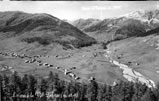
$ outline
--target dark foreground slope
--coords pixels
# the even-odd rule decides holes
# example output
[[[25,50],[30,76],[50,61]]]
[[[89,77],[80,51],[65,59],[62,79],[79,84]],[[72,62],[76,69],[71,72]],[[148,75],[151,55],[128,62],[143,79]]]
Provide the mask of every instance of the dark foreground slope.
[[[122,100],[130,101],[134,101],[138,100],[143,101],[159,101],[159,95],[158,97],[159,89],[159,88],[149,88],[145,85],[138,82],[136,83],[119,81],[113,86],[105,84],[102,85],[97,83],[95,80],[91,80],[88,84],[84,83],[80,83],[75,81],[70,82],[66,82],[60,79],[59,80],[58,74],[53,74],[55,73],[50,72],[48,78],[39,78],[39,79],[34,76],[30,75],[26,75],[23,77],[21,77],[16,73],[10,76],[0,76],[3,79],[3,85],[5,86],[0,85],[1,89],[2,88],[1,92],[2,98],[1,96],[2,101],[13,101],[13,100],[17,101],[22,101],[26,100],[33,101],[67,101],[117,101],[124,101]],[[1,84],[2,82],[2,81],[0,81]]]

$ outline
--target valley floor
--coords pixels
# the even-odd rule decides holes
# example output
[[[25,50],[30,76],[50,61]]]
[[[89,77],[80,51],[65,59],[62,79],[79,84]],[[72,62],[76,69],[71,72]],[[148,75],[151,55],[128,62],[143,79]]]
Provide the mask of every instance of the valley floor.
[[[155,40],[154,38],[158,39],[154,36],[149,36],[145,38],[137,38],[131,39],[133,38],[123,40],[116,42],[114,42],[109,45],[107,50],[111,51],[110,58],[104,54],[107,52],[102,48],[101,44],[97,44],[92,46],[79,49],[70,50],[72,49],[64,50],[58,50],[58,49],[50,51],[45,54],[42,54],[47,49],[39,51],[36,50],[26,54],[30,56],[39,55],[37,54],[43,55],[37,59],[40,60],[44,63],[50,64],[54,66],[52,68],[48,68],[48,66],[40,66],[36,62],[34,63],[25,63],[25,59],[21,59],[13,57],[6,56],[0,55],[0,66],[1,70],[4,66],[9,66],[13,68],[13,70],[18,72],[22,75],[26,73],[28,74],[32,74],[39,77],[44,77],[48,75],[49,71],[53,71],[54,73],[58,73],[60,78],[66,80],[76,80],[66,74],[68,73],[66,72],[72,73],[76,76],[81,78],[77,80],[81,82],[81,81],[88,82],[89,78],[91,77],[95,77],[97,81],[97,82],[102,83],[113,84],[115,80],[120,80],[127,81],[128,78],[124,78],[130,75],[125,74],[123,69],[121,65],[124,64],[124,66],[126,66],[130,67],[130,70],[133,75],[138,76],[136,75],[141,76],[150,81],[144,81],[147,82],[151,82],[154,86],[153,81],[158,84],[158,81],[159,73],[157,72],[159,68],[157,67],[159,64],[157,63],[158,55],[155,55],[158,53],[157,48],[157,46],[150,46],[153,44],[157,44],[156,41],[152,42],[151,40]],[[1,73],[8,73],[9,75],[10,71],[5,70],[7,71],[1,71]],[[59,70],[55,67],[60,67],[61,70]],[[145,40],[149,40],[146,44]],[[113,59],[115,61],[113,61],[109,59]],[[19,54],[23,54],[21,53],[19,52]],[[113,63],[109,62],[112,61]]]

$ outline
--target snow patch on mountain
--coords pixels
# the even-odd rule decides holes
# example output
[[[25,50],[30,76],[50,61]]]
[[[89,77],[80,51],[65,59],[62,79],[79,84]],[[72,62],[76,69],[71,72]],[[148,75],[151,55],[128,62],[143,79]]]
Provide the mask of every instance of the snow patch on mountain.
[[[139,10],[134,12],[133,12],[123,15],[123,17],[135,19],[139,20],[143,22],[147,22],[149,24],[147,25],[159,23],[159,10],[155,10],[147,11],[143,10]]]

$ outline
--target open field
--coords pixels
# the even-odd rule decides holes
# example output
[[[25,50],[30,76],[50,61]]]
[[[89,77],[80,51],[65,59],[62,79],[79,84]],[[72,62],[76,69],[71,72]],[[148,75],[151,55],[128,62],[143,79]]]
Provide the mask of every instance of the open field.
[[[46,66],[38,66],[37,63],[24,63],[25,59],[14,58],[9,56],[4,56],[0,55],[1,57],[1,64],[6,65],[13,67],[13,69],[17,71],[21,74],[26,74],[24,73],[32,74],[38,76],[47,76],[50,70],[51,71],[52,71],[59,74],[60,78],[68,80],[71,80],[71,78],[65,75],[62,71],[55,69],[56,66],[61,67],[62,70],[66,69],[70,71],[75,74],[81,78],[79,81],[82,81],[87,82],[90,77],[92,76],[96,78],[98,82],[102,83],[107,82],[105,83],[111,84],[117,79],[125,80],[122,75],[122,70],[120,69],[116,66],[110,63],[109,62],[104,56],[104,50],[102,49],[100,44],[98,44],[92,46],[80,49],[71,50],[59,51],[55,50],[57,49],[50,51],[46,56],[46,54],[39,58],[38,60],[41,60],[43,64],[44,63],[52,64],[55,67],[51,68],[47,68]],[[42,52],[42,51],[38,53],[38,51],[36,52],[33,51],[28,53],[30,57],[31,56],[32,56],[40,54],[45,52]],[[76,67],[76,69],[70,70],[71,67]],[[35,54],[33,55],[33,53],[37,53]],[[19,52],[22,53],[24,52]]]

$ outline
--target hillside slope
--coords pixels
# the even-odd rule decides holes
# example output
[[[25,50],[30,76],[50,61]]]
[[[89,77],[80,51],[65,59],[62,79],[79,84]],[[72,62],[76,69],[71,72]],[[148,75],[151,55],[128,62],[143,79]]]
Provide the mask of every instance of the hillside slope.
[[[61,79],[70,80],[72,79],[63,73],[63,72],[66,67],[69,68],[75,66],[75,62],[77,63],[75,58],[72,58],[74,54],[77,54],[81,49],[81,52],[83,48],[86,48],[94,43],[96,43],[96,39],[92,38],[85,34],[75,27],[59,19],[48,14],[31,14],[20,12],[0,12],[0,72],[4,74],[10,74],[13,72],[6,70],[8,71],[3,71],[5,66],[6,67],[10,67],[14,70],[12,71],[16,71],[21,75],[26,74],[30,74],[34,75],[38,77],[40,76],[44,77],[48,75],[49,71],[53,71],[54,73],[58,73]],[[24,54],[30,57],[26,58],[19,58],[19,55],[24,55]],[[45,64],[50,64],[54,67],[51,68],[47,68],[49,67]],[[35,57],[37,61],[32,62],[28,62],[26,61],[31,61],[35,59]],[[60,67],[61,70],[56,69],[56,67]],[[66,61],[69,60],[68,57],[69,58],[73,59],[70,61]],[[38,58],[33,56],[39,56],[39,58]],[[36,62],[40,60],[40,63]],[[18,56],[16,55],[14,54],[18,54]],[[78,58],[81,57],[80,55]],[[77,71],[79,71],[78,68]]]
[[[94,39],[88,36],[76,28],[69,24],[57,18],[47,14],[31,14],[20,12],[0,12],[0,37],[2,40],[8,38],[18,37],[21,41],[30,43],[34,42],[38,42],[40,44],[47,45],[53,43],[58,43],[64,46],[70,47],[74,47],[76,48],[89,45],[96,42]]]
[[[114,42],[113,42],[109,45],[108,50],[111,51],[111,55],[113,58],[121,63],[128,65],[128,66],[144,75],[145,77],[150,79],[154,81],[157,84],[159,81],[158,79],[159,75],[159,69],[158,65],[159,55],[159,35],[158,37],[159,32],[158,28],[154,28],[156,29],[153,29],[143,34],[148,36],[132,38],[129,38],[122,40]]]
[[[70,23],[79,29],[82,30],[84,30],[92,26],[97,24],[100,20],[98,19],[80,19],[76,20]]]

